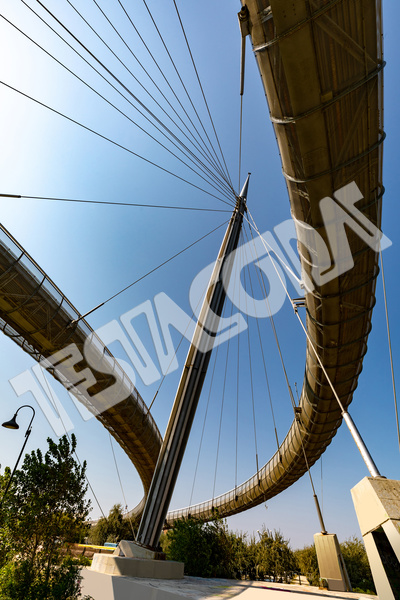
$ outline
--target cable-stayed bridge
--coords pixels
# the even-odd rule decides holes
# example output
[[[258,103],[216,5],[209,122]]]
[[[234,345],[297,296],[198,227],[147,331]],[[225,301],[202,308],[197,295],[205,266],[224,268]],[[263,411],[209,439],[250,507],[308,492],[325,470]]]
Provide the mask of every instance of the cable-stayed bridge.
[[[363,196],[356,206],[370,222],[380,228],[382,199],[383,73],[381,3],[373,0],[327,1],[248,0],[242,16],[252,40],[253,50],[260,70],[277,139],[293,217],[318,232],[329,248],[330,242],[320,208],[321,198],[333,198],[337,191],[354,181]],[[305,375],[297,416],[276,454],[247,481],[214,500],[168,514],[168,522],[188,513],[210,518],[217,509],[220,516],[228,516],[256,505],[281,492],[303,475],[307,468],[305,454],[310,466],[319,458],[331,441],[341,423],[341,411],[321,367],[311,347],[312,343],[344,407],[351,402],[366,351],[375,297],[375,284],[378,273],[378,254],[353,229],[345,229],[355,266],[338,276],[327,277],[305,295],[309,339],[305,362]],[[1,238],[0,315],[3,331],[37,360],[47,359],[74,343],[82,357],[77,363],[79,371],[90,369],[96,381],[88,395],[78,391],[79,381],[71,382],[71,390],[96,416],[124,449],[139,472],[146,494],[149,489],[162,441],[160,434],[139,393],[109,354],[107,372],[96,371],[88,364],[83,350],[86,338],[92,334],[91,327],[80,316],[58,288],[9,234],[3,229]],[[313,280],[313,258],[305,245],[299,244],[299,252],[303,270]],[[117,396],[110,402],[110,386]],[[331,248],[332,269],[336,250]]]

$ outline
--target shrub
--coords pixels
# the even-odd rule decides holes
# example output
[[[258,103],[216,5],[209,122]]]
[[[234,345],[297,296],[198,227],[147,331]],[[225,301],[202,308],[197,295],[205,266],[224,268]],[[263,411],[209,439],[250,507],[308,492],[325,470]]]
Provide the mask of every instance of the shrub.
[[[73,600],[79,597],[80,583],[79,566],[74,559],[65,555],[65,543],[73,542],[81,536],[90,507],[90,501],[84,500],[87,489],[85,478],[86,463],[79,465],[73,456],[76,448],[76,437],[72,434],[70,442],[65,435],[56,443],[48,439],[49,449],[44,456],[40,450],[27,454],[20,470],[16,471],[7,495],[2,501],[0,515],[1,533],[0,596],[2,600]],[[9,477],[9,470],[0,477],[0,487],[4,489]]]

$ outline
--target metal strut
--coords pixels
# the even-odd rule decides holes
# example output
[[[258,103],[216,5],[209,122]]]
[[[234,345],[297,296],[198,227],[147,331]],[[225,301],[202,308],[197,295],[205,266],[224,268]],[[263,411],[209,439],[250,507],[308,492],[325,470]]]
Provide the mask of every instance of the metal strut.
[[[249,174],[237,201],[220,249],[208,287],[181,377],[168,424],[145,505],[137,536],[136,542],[149,548],[155,549],[158,543],[182,461],[210,359],[214,340],[218,327],[218,320],[221,315],[226,295],[225,287],[229,280],[234,262],[228,257],[237,247],[246,205],[247,192],[250,174]]]

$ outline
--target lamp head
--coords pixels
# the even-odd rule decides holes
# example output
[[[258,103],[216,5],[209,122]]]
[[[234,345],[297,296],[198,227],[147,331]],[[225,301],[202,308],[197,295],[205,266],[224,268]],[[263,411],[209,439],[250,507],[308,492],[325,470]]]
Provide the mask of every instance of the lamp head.
[[[8,421],[3,423],[2,426],[6,428],[15,430],[19,429],[19,426],[16,420],[17,413],[15,413],[11,420]]]

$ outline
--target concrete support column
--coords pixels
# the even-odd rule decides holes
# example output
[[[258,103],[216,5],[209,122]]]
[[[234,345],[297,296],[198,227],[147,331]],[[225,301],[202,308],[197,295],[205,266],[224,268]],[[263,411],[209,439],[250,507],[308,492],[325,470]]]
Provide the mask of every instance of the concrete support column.
[[[211,355],[213,343],[216,334],[226,295],[225,285],[228,283],[233,264],[231,254],[237,247],[245,210],[249,178],[249,174],[237,201],[217,258],[186,360],[168,424],[139,527],[136,542],[153,550],[157,547],[185,450]]]
[[[368,557],[374,581],[379,597],[385,600],[400,600],[400,481],[378,478],[366,477],[351,490],[353,501]]]

